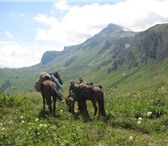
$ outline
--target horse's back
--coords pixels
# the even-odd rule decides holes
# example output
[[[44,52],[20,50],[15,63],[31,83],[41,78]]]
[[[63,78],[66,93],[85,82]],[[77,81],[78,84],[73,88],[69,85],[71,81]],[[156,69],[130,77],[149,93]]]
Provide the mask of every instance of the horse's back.
[[[51,96],[51,85],[55,87],[56,86],[55,83],[50,80],[45,80],[44,82],[43,80],[41,93],[44,94],[45,94],[46,97],[48,95]]]
[[[43,86],[44,87],[50,87],[51,80],[46,80],[45,81],[44,80],[42,84]]]
[[[93,86],[92,89],[93,92],[96,93],[103,93],[103,90],[98,86]]]
[[[49,80],[45,80],[45,82],[44,80],[42,84],[43,88],[51,88],[51,86],[55,88],[57,88],[57,86],[53,81]]]
[[[94,86],[93,85],[92,90],[97,92],[98,91],[102,91],[100,87],[98,86]]]

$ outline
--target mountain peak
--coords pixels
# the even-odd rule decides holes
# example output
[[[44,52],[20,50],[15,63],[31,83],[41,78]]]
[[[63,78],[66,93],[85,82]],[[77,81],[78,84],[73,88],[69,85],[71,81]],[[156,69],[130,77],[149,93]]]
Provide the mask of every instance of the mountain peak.
[[[121,26],[113,24],[110,23],[107,27],[102,30],[101,33],[106,34],[119,32],[123,31],[123,28]]]

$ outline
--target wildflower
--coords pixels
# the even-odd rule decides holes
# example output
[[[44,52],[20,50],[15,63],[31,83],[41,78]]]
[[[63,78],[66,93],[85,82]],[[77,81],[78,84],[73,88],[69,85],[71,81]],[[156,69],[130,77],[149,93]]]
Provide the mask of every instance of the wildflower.
[[[21,122],[22,124],[26,122],[24,121],[23,119]]]
[[[43,124],[40,124],[39,127],[43,127]]]
[[[6,129],[4,127],[0,130],[4,131]]]
[[[130,136],[129,139],[129,141],[133,141],[133,136]]]
[[[138,125],[141,124],[141,121],[138,121],[137,123]]]
[[[2,124],[4,123],[0,123],[0,126],[4,125]]]
[[[23,119],[23,116],[19,117],[22,119]]]
[[[138,121],[142,121],[142,118],[140,117],[139,116]]]
[[[148,112],[147,115],[147,117],[150,117],[152,114],[152,112]]]
[[[69,100],[73,101],[73,98],[71,97],[70,96]]]
[[[47,125],[45,124],[42,126],[47,127]]]
[[[38,122],[40,120],[37,118],[36,117],[35,122]]]

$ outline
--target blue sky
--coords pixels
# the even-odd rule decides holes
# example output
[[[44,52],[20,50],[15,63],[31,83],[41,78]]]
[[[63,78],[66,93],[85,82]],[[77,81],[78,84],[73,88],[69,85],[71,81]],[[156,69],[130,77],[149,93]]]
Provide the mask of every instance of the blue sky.
[[[9,32],[14,35],[13,39],[11,40],[16,41],[21,41],[19,42],[26,41],[33,41],[33,36],[34,38],[36,34],[35,29],[35,27],[41,24],[39,24],[35,21],[32,18],[37,15],[43,13],[50,14],[49,9],[52,5],[52,3],[39,3],[33,2],[35,3],[26,2],[22,3],[14,2],[4,2],[0,3],[0,21],[1,19],[0,28],[0,32],[4,32],[2,33],[0,33],[0,40],[2,41],[6,41],[4,40],[9,39],[5,34],[5,30]]]
[[[33,65],[39,63],[42,56],[45,51],[54,50],[58,51],[63,50],[64,46],[68,46],[81,43],[90,37],[99,32],[110,23],[117,24],[128,28],[134,31],[142,31],[156,24],[161,23],[168,23],[168,0],[100,0],[94,1],[88,0],[82,1],[84,0],[56,0],[58,1],[48,0],[50,1],[42,0],[31,1],[25,0],[0,0],[0,52],[1,56],[0,61],[0,68],[9,67],[9,68],[18,67],[24,67]]]

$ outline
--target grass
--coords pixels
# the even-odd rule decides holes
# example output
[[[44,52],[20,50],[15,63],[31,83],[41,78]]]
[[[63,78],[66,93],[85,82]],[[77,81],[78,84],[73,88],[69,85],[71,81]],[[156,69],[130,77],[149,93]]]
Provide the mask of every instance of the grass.
[[[168,101],[167,94],[153,88],[150,90],[139,90],[132,92],[125,93],[119,92],[115,93],[110,91],[105,92],[105,104],[107,115],[106,119],[101,119],[95,118],[88,122],[83,122],[82,118],[77,119],[67,112],[67,106],[57,102],[57,118],[49,114],[47,109],[45,113],[48,116],[44,116],[44,111],[42,111],[42,99],[40,94],[36,92],[28,92],[11,95],[0,94],[0,145],[4,146],[9,145],[33,145],[50,146],[54,145],[77,146],[111,146],[115,145],[120,146],[136,146],[157,145],[164,146],[168,145],[168,141],[167,138],[168,134],[167,130],[168,126]],[[87,102],[90,118],[93,114],[93,108],[89,100]]]

